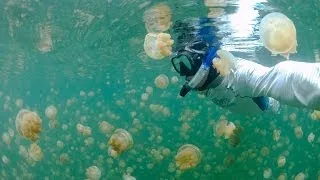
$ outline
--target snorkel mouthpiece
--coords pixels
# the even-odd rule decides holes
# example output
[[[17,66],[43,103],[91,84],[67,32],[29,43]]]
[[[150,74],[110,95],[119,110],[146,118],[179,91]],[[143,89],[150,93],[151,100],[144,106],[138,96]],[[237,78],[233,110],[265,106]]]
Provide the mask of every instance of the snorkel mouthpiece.
[[[207,77],[209,73],[210,67],[212,64],[212,60],[216,57],[216,53],[218,49],[214,47],[210,47],[209,51],[207,55],[201,65],[198,71],[188,83],[184,84],[180,92],[180,96],[184,97],[190,90],[194,89],[201,83],[204,78],[208,78]]]

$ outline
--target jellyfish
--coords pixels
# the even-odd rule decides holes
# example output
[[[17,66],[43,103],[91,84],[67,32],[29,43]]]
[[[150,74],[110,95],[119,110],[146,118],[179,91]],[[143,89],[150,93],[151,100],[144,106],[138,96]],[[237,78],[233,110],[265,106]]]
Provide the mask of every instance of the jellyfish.
[[[56,119],[57,111],[56,107],[53,105],[51,105],[47,107],[45,111],[45,113],[46,117],[50,120],[55,120]]]
[[[185,144],[179,148],[178,152],[175,157],[175,162],[178,169],[182,171],[192,168],[196,167],[200,162],[201,160],[201,153],[199,148],[191,144]]]
[[[260,24],[260,39],[264,46],[266,48],[274,55],[280,54],[288,59],[289,59],[289,55],[293,53],[296,53],[297,42],[296,37],[296,29],[294,23],[287,17],[283,14],[279,13],[270,13],[263,18]]]
[[[210,7],[225,7],[226,5],[226,0],[204,0],[205,6]]]
[[[299,139],[301,139],[303,136],[303,131],[301,126],[298,126],[294,128],[294,132],[296,137]]]
[[[307,138],[309,143],[312,143],[314,141],[315,137],[314,133],[311,132],[308,136],[308,138]]]
[[[34,112],[32,112],[26,109],[23,109],[19,111],[15,122],[17,131],[18,131],[20,135],[32,141],[36,141],[39,137],[39,135],[38,135],[41,131],[42,121],[38,115]]]
[[[311,115],[311,119],[314,120],[320,120],[320,111],[314,110]]]
[[[163,32],[169,29],[172,23],[171,20],[171,10],[169,6],[165,4],[161,3],[149,9],[144,12],[143,19],[145,23],[146,30],[149,32],[156,33]]]
[[[108,142],[109,146],[108,151],[109,155],[115,158],[117,157],[125,151],[132,147],[133,143],[133,141],[132,137],[130,133],[124,129],[116,129],[114,133],[110,138]]]
[[[213,66],[222,76],[226,76],[230,74],[232,68],[234,68],[234,56],[229,52],[225,50],[218,50],[217,53],[218,57],[216,57],[213,61]]]
[[[101,132],[105,134],[109,134],[112,133],[113,129],[114,131],[114,126],[107,122],[107,121],[103,121],[99,123],[99,127]]]
[[[89,180],[99,180],[101,177],[101,170],[96,166],[90,166],[90,167],[86,169],[86,175]]]
[[[29,148],[28,150],[28,154],[30,158],[34,161],[38,161],[42,160],[43,156],[42,150],[41,150],[40,146],[35,143],[32,143]]]
[[[59,157],[59,159],[60,163],[65,164],[70,162],[70,158],[68,154],[66,153],[62,153]]]
[[[299,173],[295,176],[294,180],[304,180],[306,177],[304,173],[301,172]]]
[[[1,159],[3,160],[1,161],[5,164],[8,164],[10,161],[6,155],[3,155]]]
[[[10,145],[11,141],[11,139],[10,135],[6,132],[4,134],[3,132],[2,138],[3,142],[8,145]]]
[[[225,139],[229,139],[235,132],[236,126],[231,122],[226,121],[228,120],[219,120],[215,126],[214,129],[215,135],[219,137],[222,136],[224,136]]]
[[[279,156],[278,161],[277,159],[277,164],[279,168],[284,167],[285,163],[286,163],[286,159],[285,156]]]
[[[152,58],[158,60],[160,60],[172,54],[172,46],[174,42],[171,38],[170,34],[164,33],[154,34],[156,33],[149,33],[145,36],[144,45],[144,49],[147,55]]]
[[[157,87],[161,89],[164,89],[168,87],[169,81],[168,77],[164,74],[160,74],[160,75],[156,77],[154,82]]]
[[[266,179],[269,179],[272,175],[272,170],[270,168],[266,168],[268,169],[265,169],[263,173],[263,177]]]
[[[128,173],[123,175],[123,180],[136,180],[136,178],[132,176]]]

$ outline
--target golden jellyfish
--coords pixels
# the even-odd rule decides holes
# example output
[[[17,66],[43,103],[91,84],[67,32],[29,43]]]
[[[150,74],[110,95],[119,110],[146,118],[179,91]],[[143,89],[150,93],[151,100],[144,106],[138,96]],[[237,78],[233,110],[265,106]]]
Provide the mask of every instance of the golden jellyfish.
[[[99,124],[99,128],[101,132],[105,134],[109,134],[113,132],[114,128],[115,127],[106,121],[101,121]]]
[[[316,110],[314,110],[311,115],[311,119],[314,120],[320,120],[320,111]]]
[[[3,132],[2,138],[3,142],[8,145],[10,145],[11,141],[11,139],[10,135],[6,132],[4,134]]]
[[[18,131],[20,135],[32,141],[36,141],[39,137],[39,135],[37,135],[41,132],[42,126],[42,121],[36,112],[32,112],[26,109],[23,109],[19,111],[15,122],[17,131]]]
[[[232,69],[233,67],[234,69],[234,59],[235,59],[233,55],[229,52],[225,50],[218,50],[217,53],[218,57],[216,57],[213,61],[213,67],[221,74],[219,75],[225,76],[229,75]]]
[[[269,168],[268,168],[264,170],[263,175],[264,178],[267,179],[271,178],[272,174],[272,170]]]
[[[96,166],[90,166],[90,167],[86,169],[86,175],[89,180],[99,180],[101,177],[101,170]]]
[[[146,30],[149,32],[156,33],[163,32],[169,29],[172,23],[171,18],[172,18],[171,11],[170,7],[168,5],[161,3],[163,4],[159,4],[149,9],[144,12],[143,19],[145,23]]]
[[[57,110],[55,106],[53,105],[51,105],[47,107],[45,111],[45,113],[46,117],[50,120],[55,120],[57,115]]]
[[[285,167],[283,166],[286,164],[286,160],[285,156],[280,156],[277,161],[277,164],[279,168]]]
[[[196,167],[200,162],[201,160],[201,152],[199,148],[191,144],[185,144],[179,148],[178,152],[175,157],[175,162],[178,169],[182,171],[185,170]]]
[[[117,157],[125,151],[132,147],[133,143],[133,141],[132,137],[130,133],[124,129],[116,129],[114,133],[110,138],[108,142],[109,145],[108,152],[109,155],[115,158]]]
[[[227,5],[226,0],[204,0],[205,6],[210,7],[225,7]]]
[[[168,87],[169,81],[168,77],[164,74],[160,74],[160,75],[156,77],[154,82],[157,87],[161,89],[164,89]]]
[[[34,161],[38,161],[42,160],[43,156],[42,150],[36,143],[32,143],[29,148],[28,150],[28,154],[30,158]]]
[[[152,58],[158,60],[159,60],[171,55],[172,53],[172,46],[174,42],[171,38],[170,34],[164,33],[158,33],[160,34],[153,33],[149,33],[145,36],[144,45],[144,49],[147,55]]]
[[[276,13],[271,13],[265,16],[262,20],[260,24],[260,38],[265,48],[266,48],[274,55],[280,54],[288,59],[289,58],[289,54],[296,53],[297,42],[296,37],[296,29],[294,23],[286,16],[284,14],[275,12]]]
[[[214,132],[216,136],[221,137],[219,136],[224,136],[225,139],[229,139],[232,135],[234,135],[236,127],[232,122],[228,122],[227,120],[221,119],[223,120],[219,120],[216,124],[214,128]]]

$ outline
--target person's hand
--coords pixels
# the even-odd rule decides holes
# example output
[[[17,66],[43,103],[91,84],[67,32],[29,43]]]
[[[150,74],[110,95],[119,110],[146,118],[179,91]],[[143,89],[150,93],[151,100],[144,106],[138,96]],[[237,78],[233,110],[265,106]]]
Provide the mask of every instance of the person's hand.
[[[144,44],[144,48],[147,55],[152,58],[155,59],[159,60],[171,55],[172,53],[172,46],[174,42],[171,38],[170,34],[164,33],[154,34],[156,33],[148,33],[145,38]]]
[[[234,68],[234,56],[229,52],[225,50],[218,50],[217,53],[217,57],[213,59],[212,64],[213,62],[213,66],[217,71],[220,75],[225,76],[229,75],[231,71],[232,68]]]

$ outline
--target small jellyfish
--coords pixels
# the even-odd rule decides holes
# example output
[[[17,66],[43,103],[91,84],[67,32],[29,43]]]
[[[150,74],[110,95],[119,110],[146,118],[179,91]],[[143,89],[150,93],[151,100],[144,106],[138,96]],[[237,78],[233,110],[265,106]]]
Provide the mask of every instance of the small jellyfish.
[[[172,54],[172,46],[174,42],[171,38],[170,34],[164,33],[154,34],[156,33],[149,33],[145,36],[144,45],[144,49],[147,55],[152,58],[156,60],[160,60]]]
[[[3,142],[8,145],[10,145],[11,141],[11,139],[10,135],[6,132],[4,134],[3,132],[2,138]]]
[[[269,168],[268,168],[264,170],[263,175],[264,178],[267,179],[271,178],[272,174],[272,170]]]
[[[172,84],[176,84],[179,80],[180,79],[176,76],[172,76],[174,77],[171,77],[171,82]]]
[[[145,26],[148,32],[156,33],[163,32],[169,29],[172,23],[171,19],[172,15],[170,7],[168,5],[161,3],[149,9],[144,12],[143,19],[145,23]]]
[[[124,129],[116,129],[114,133],[110,138],[108,142],[109,146],[108,151],[109,155],[115,158],[119,156],[121,154],[128,149],[132,147],[133,143],[133,141],[132,137],[130,133]]]
[[[101,177],[101,170],[96,166],[90,166],[90,167],[86,169],[86,175],[89,180],[99,180]]]
[[[219,136],[224,136],[225,139],[228,139],[234,134],[236,127],[232,122],[228,122],[227,120],[219,120],[215,126],[214,128],[214,132],[216,136],[221,137]]]
[[[113,132],[114,128],[115,127],[106,121],[101,121],[99,124],[99,128],[101,132],[105,134],[109,134]]]
[[[296,53],[297,42],[296,37],[296,29],[294,23],[287,17],[283,14],[279,13],[270,13],[263,18],[260,24],[260,38],[265,48],[267,48],[271,53],[275,55],[279,54],[287,58],[288,59],[289,58],[289,54]]]
[[[42,160],[43,156],[42,149],[41,151],[40,145],[39,147],[36,143],[32,143],[29,148],[28,150],[28,154],[30,158],[34,161],[38,161]]]
[[[16,128],[20,135],[32,141],[36,141],[39,137],[39,135],[38,135],[41,131],[42,121],[38,115],[36,115],[38,114],[25,109],[21,109],[23,110],[20,110],[16,118],[15,125],[16,123]]]
[[[59,159],[60,163],[65,164],[69,163],[70,162],[70,158],[68,154],[66,153],[62,153],[59,157]]]
[[[301,139],[303,136],[303,131],[301,126],[298,126],[294,128],[294,132],[296,137],[299,139]]]
[[[201,160],[201,153],[199,148],[191,144],[185,144],[179,148],[178,152],[175,157],[175,162],[178,169],[182,171],[185,170],[196,167],[200,162]]]
[[[53,105],[51,105],[47,107],[45,111],[45,113],[46,117],[50,120],[55,120],[57,115],[57,110],[55,106]]]
[[[308,138],[307,138],[309,143],[312,143],[314,141],[315,137],[314,133],[311,132],[308,136]]]
[[[135,180],[137,179],[129,174],[124,174],[123,176],[123,180]]]
[[[304,180],[306,177],[304,173],[301,172],[299,173],[295,176],[294,180]]]
[[[160,75],[156,77],[154,82],[157,87],[161,89],[164,89],[168,87],[169,81],[168,77],[164,74],[160,74]]]
[[[277,164],[279,168],[284,167],[285,163],[286,163],[286,159],[285,156],[280,156],[277,161]]]
[[[314,120],[320,120],[320,111],[316,110],[314,110],[311,115],[311,119]]]

